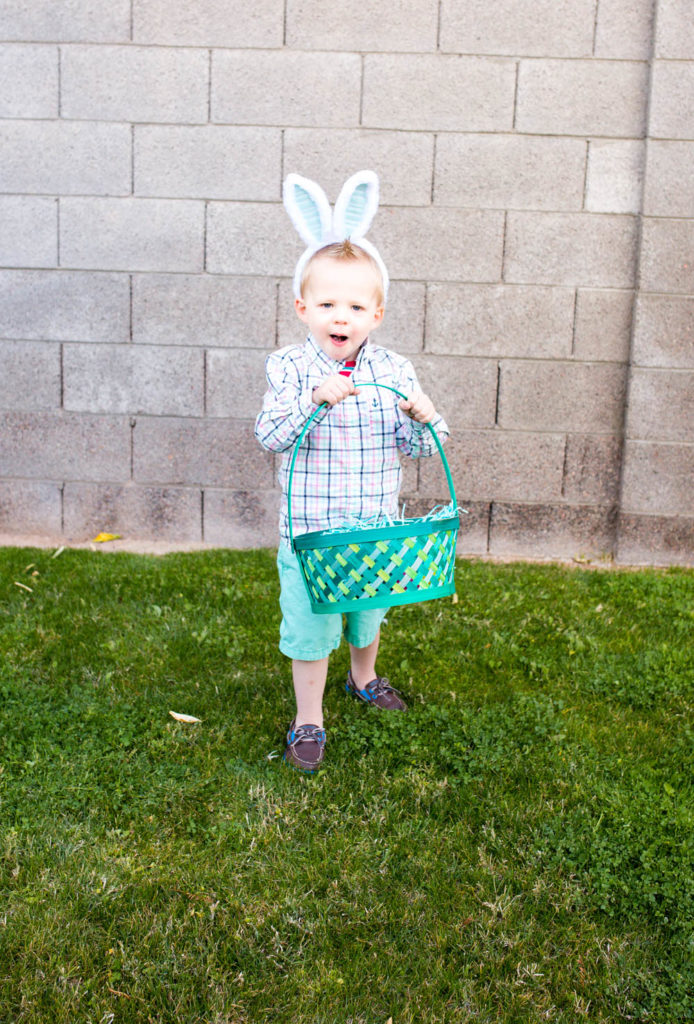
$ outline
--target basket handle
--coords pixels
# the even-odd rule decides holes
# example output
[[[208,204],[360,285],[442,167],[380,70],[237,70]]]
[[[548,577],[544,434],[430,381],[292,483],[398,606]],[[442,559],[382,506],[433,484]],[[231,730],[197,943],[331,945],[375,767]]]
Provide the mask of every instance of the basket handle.
[[[287,489],[288,521],[291,551],[295,550],[294,545],[293,526],[291,508],[291,497],[294,472],[297,455],[305,436],[314,420],[322,408],[329,404],[323,401],[313,412],[305,424],[295,444],[291,462]],[[454,486],[450,468],[440,440],[434,428],[430,423],[426,423],[436,445],[443,464],[452,505],[455,507],[456,501]],[[374,382],[365,382],[359,383],[354,385],[359,389],[363,387],[380,387],[388,390],[407,401],[407,396],[392,386]]]

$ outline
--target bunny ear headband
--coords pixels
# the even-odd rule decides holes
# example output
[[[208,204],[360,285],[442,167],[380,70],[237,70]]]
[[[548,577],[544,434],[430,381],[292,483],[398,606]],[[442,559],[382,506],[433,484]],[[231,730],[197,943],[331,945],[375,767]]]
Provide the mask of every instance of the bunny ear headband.
[[[365,170],[356,173],[344,183],[332,212],[325,192],[317,183],[295,174],[289,174],[285,180],[283,190],[284,206],[298,232],[308,247],[298,261],[293,278],[294,296],[301,298],[301,281],[305,266],[311,257],[322,248],[333,243],[348,240],[365,251],[373,258],[380,270],[383,282],[384,300],[387,295],[389,280],[386,268],[376,248],[364,238],[378,207],[378,177],[373,171]]]

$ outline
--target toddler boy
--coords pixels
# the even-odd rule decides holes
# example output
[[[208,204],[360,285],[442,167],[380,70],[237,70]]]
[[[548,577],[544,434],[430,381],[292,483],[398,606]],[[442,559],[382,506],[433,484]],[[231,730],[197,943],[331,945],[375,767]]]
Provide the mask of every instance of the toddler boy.
[[[449,432],[430,399],[419,388],[413,366],[406,358],[373,343],[370,336],[383,320],[388,275],[377,253],[369,243],[346,240],[313,246],[295,283],[295,309],[309,331],[305,344],[274,351],[265,361],[268,387],[256,425],[256,437],[266,450],[284,453],[278,477],[283,492],[278,563],[281,591],[280,650],[291,659],[297,711],[287,736],[284,760],[304,772],[314,772],[323,761],[325,744],[322,704],[330,653],[340,645],[343,629],[342,614],[313,614],[295,554],[290,550],[287,505],[289,465],[295,442],[314,409],[324,403],[297,455],[292,488],[292,520],[295,535],[342,525],[349,520],[397,514],[401,475],[398,451],[412,458],[432,454],[436,447],[425,424],[432,423],[442,440]],[[344,633],[349,646],[351,665],[345,688],[357,698],[382,709],[406,711],[403,696],[375,671],[381,624],[387,609],[368,609],[347,613]],[[390,392],[374,388],[359,389],[359,380],[386,383],[410,397],[400,401]]]

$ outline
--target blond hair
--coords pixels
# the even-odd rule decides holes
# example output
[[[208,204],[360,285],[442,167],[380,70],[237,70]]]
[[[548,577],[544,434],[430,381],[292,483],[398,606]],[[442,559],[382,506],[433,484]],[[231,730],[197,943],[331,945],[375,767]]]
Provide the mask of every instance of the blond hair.
[[[385,299],[382,273],[375,259],[365,250],[359,246],[354,244],[348,238],[342,241],[331,243],[321,248],[310,257],[303,271],[301,278],[301,295],[303,296],[309,280],[312,266],[318,260],[323,257],[333,259],[339,262],[361,261],[371,266],[376,279],[377,306],[382,306]]]

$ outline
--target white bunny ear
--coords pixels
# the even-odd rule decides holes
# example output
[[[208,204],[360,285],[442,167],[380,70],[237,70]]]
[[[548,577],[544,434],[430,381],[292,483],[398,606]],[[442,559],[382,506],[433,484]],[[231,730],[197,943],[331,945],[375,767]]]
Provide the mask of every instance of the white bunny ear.
[[[319,245],[325,237],[330,234],[331,222],[331,210],[326,194],[317,183],[295,174],[289,174],[285,180],[283,188],[283,200],[285,208],[298,232],[307,245],[312,246]]]
[[[339,238],[348,238],[356,240],[364,236],[368,230],[378,207],[379,195],[378,177],[373,171],[365,170],[356,173],[345,182],[336,201],[333,220],[334,232]]]

